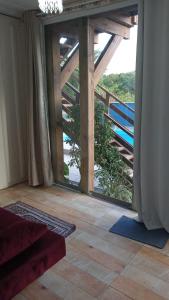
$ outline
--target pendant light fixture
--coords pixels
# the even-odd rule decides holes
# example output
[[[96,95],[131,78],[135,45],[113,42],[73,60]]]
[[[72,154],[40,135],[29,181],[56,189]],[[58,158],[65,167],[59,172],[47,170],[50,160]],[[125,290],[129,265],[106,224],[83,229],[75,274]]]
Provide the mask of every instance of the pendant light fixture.
[[[43,13],[48,14],[57,14],[57,13],[61,14],[63,11],[63,5],[62,0],[38,0],[39,4],[39,7]]]

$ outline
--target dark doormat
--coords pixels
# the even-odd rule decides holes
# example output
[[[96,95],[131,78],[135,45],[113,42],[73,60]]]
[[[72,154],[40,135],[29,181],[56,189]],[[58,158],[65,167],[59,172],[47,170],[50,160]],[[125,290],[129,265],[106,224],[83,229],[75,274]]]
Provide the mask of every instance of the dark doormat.
[[[169,238],[169,233],[163,229],[149,230],[147,230],[144,224],[140,223],[135,220],[125,216],[122,216],[111,228],[109,231],[116,234],[120,235],[133,240],[146,244],[162,249],[165,245],[167,242]]]
[[[72,233],[75,231],[76,227],[74,224],[71,224],[56,217],[49,215],[49,214],[42,211],[33,207],[22,202],[19,201],[13,204],[12,204],[5,207],[4,208],[13,213],[21,217],[34,222],[46,224],[48,227],[48,229],[66,238],[67,237]]]

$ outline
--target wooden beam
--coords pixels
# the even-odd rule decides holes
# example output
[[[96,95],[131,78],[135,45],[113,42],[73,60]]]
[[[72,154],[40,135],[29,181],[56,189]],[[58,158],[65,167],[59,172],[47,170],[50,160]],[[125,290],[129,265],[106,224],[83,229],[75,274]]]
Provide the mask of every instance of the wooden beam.
[[[94,190],[94,31],[92,27],[88,18],[82,18],[80,26],[80,109],[81,121],[80,119],[81,127],[81,191],[87,193]]]
[[[123,38],[121,36],[117,36],[112,37],[103,51],[98,60],[96,63],[95,67],[94,80],[94,86],[96,87],[99,81],[106,69],[116,50],[121,42]]]
[[[133,25],[133,17],[131,16],[127,16],[122,13],[123,12],[117,11],[113,11],[109,12],[98,15],[98,17],[104,17],[114,21],[117,23],[118,23],[129,28],[133,27],[134,23]]]
[[[99,44],[99,35],[100,34],[96,33],[94,35],[94,44]]]
[[[138,15],[130,17],[132,18],[132,21],[133,25],[138,25]]]
[[[47,64],[47,74],[48,86],[49,108],[49,112],[50,118],[49,117],[50,126],[51,142],[52,162],[55,182],[63,182],[64,178],[63,150],[63,138],[62,115],[62,104],[60,82],[61,75],[60,64],[60,46],[59,42],[60,36],[50,31],[46,31],[46,42]]]
[[[70,58],[69,58],[67,62],[63,68],[61,74],[61,89],[63,88],[65,84],[69,79],[71,75],[76,68],[79,64],[79,48],[77,48]]]
[[[61,74],[61,88],[63,89],[64,86],[66,82],[68,82],[69,79],[72,74],[79,64],[79,46],[76,50],[68,60],[64,67],[63,68]],[[96,32],[94,35],[94,44],[98,44],[98,35]]]
[[[125,26],[115,22],[115,21],[102,17],[98,18],[94,18],[92,19],[92,23],[95,29],[95,30],[99,30],[101,32],[105,32],[111,34],[115,34],[120,36],[126,39],[129,39],[130,35],[130,29]]]
[[[49,29],[52,31],[61,35],[71,36],[75,38],[78,38],[78,22],[77,20],[74,20],[65,22],[60,23],[56,23],[51,25],[48,25]]]

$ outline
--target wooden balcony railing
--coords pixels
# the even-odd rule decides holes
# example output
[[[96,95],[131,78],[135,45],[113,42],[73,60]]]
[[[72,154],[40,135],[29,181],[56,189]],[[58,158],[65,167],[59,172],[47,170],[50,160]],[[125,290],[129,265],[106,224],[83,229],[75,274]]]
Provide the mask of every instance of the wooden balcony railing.
[[[112,110],[126,121],[133,127],[134,125],[134,120],[127,114],[127,110],[133,113],[134,116],[134,110],[125,103],[123,102],[114,95],[109,92],[103,87],[102,88],[99,84],[99,88],[102,92],[99,93],[98,88],[96,91],[95,89],[95,94],[96,100],[99,100],[103,102],[107,107],[112,109]],[[113,136],[114,134],[114,139],[119,146],[119,144],[123,147],[117,147],[123,158],[130,168],[133,168],[133,146],[113,129],[113,127],[112,126]],[[63,101],[63,110],[69,115],[72,106],[79,103],[80,99],[80,93],[78,89],[74,87],[71,83],[67,82],[66,85],[69,89],[73,91],[75,96],[74,99],[65,91],[62,92],[62,95],[66,102]],[[134,139],[134,134],[125,126],[121,124],[107,113],[105,113],[105,118],[109,119],[116,127],[120,129]],[[116,105],[117,102],[121,104],[126,110],[124,111],[120,110]],[[69,125],[68,127],[68,122],[64,119],[62,124],[66,125],[68,131]],[[65,132],[70,136],[74,137],[74,134],[69,132]],[[111,144],[114,145],[114,142]],[[113,102],[110,101],[113,100]]]

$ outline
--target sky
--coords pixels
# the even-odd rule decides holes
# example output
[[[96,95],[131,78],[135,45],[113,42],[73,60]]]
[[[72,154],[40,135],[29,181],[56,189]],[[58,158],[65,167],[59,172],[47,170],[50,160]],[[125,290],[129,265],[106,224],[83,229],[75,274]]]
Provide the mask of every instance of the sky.
[[[125,40],[123,39],[121,43],[117,49],[115,53],[106,70],[105,74],[114,74],[125,73],[130,72],[135,70],[136,58],[137,37],[137,26],[134,26],[130,31],[130,38],[129,40]],[[103,33],[99,35],[99,45],[96,46],[96,49],[103,49],[110,36],[110,35]]]

